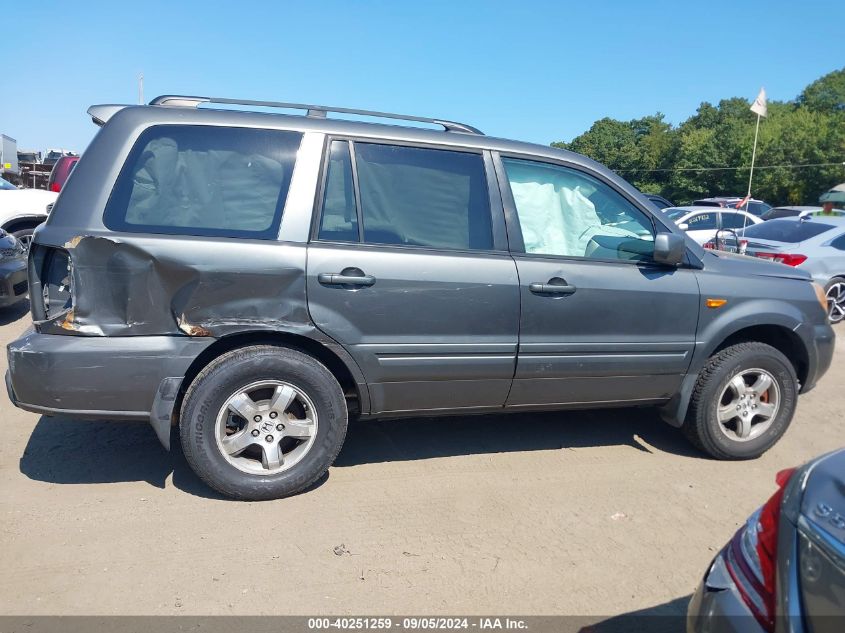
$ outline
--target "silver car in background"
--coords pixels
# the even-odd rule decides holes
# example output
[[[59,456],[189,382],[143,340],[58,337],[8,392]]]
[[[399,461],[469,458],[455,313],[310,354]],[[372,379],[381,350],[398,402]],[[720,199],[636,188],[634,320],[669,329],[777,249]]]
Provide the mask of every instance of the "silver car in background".
[[[805,215],[797,218],[784,218],[766,221],[738,232],[745,243],[746,254],[800,268],[810,273],[815,281],[824,287],[828,303],[829,318],[832,323],[838,323],[845,319],[845,217],[835,216]]]
[[[713,561],[688,606],[687,633],[723,632],[774,633],[841,633],[845,628],[845,448],[816,459],[801,467],[778,472],[776,479],[778,489],[768,501],[750,517]]]

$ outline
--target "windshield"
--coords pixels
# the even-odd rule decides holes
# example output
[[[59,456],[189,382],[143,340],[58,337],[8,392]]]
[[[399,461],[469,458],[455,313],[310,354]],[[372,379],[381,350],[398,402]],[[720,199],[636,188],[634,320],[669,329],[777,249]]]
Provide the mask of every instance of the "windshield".
[[[788,243],[796,243],[804,241],[832,229],[833,225],[809,221],[803,221],[791,220],[770,220],[747,228],[743,233],[744,237],[783,242]]]
[[[9,182],[2,178],[0,178],[0,190],[15,190],[18,188],[17,187]]]

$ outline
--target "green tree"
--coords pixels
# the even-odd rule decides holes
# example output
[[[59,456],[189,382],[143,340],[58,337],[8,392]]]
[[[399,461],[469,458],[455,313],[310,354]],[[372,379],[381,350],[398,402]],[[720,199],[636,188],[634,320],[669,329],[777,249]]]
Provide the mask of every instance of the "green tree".
[[[845,68],[830,73],[809,84],[798,98],[799,105],[815,111],[829,112],[834,111],[845,111]]]
[[[625,122],[604,117],[569,143],[557,142],[552,145],[587,155],[614,170],[645,192],[661,194],[679,203],[710,195],[742,195],[747,191],[756,117],[749,109],[750,101],[740,98],[728,98],[714,104],[702,102],[695,114],[676,127],[666,123],[662,113]],[[773,204],[815,204],[819,195],[845,178],[845,68],[830,73],[808,85],[794,102],[769,102],[768,117],[761,121],[752,194]]]

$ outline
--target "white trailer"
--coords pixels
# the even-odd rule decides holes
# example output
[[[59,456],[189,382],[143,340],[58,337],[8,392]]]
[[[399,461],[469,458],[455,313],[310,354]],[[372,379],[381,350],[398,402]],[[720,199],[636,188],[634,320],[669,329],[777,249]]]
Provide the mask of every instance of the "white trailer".
[[[0,176],[6,178],[10,176],[16,181],[19,176],[19,169],[17,157],[17,147],[16,140],[4,134],[0,134]]]

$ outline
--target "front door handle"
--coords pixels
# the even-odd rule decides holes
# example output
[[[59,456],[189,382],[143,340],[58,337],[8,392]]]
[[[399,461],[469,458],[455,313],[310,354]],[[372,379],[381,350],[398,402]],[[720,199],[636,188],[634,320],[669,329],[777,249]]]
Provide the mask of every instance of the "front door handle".
[[[371,275],[361,274],[351,275],[340,273],[318,273],[317,278],[318,282],[325,285],[358,286],[366,287],[374,285],[376,281],[375,277]]]
[[[539,294],[545,294],[568,295],[574,294],[577,288],[573,285],[568,284],[565,280],[556,277],[551,279],[546,283],[532,283],[529,285],[529,289],[532,293]]]

